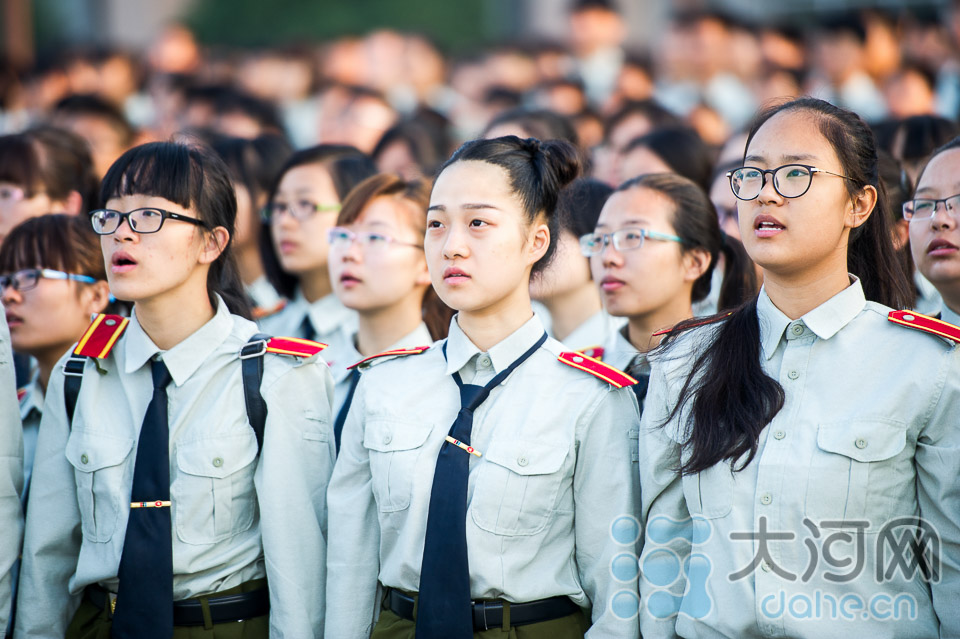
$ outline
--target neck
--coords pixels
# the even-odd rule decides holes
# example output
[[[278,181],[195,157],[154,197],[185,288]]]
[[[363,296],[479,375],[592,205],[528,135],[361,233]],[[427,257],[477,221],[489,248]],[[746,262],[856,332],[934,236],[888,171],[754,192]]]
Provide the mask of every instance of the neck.
[[[589,281],[584,284],[569,291],[541,300],[551,313],[553,337],[561,342],[571,335],[578,327],[602,310],[599,292],[593,281]]]
[[[960,315],[960,290],[949,290],[944,288],[938,291],[942,294],[941,295],[944,306],[956,314]]]
[[[422,313],[419,299],[404,300],[393,306],[368,312],[360,312],[358,316],[357,349],[363,357],[368,357],[385,351],[405,336],[413,332],[422,321]]]
[[[457,317],[458,325],[467,337],[482,351],[487,351],[517,330],[533,316],[528,287],[522,287],[508,297],[486,308],[470,311],[460,311]]]
[[[818,272],[799,274],[793,277],[776,275],[768,271],[764,271],[764,287],[771,301],[783,313],[792,320],[798,319],[850,286],[850,278],[845,268],[845,255],[843,268],[835,268]]]
[[[301,291],[308,302],[313,303],[329,295],[332,291],[332,287],[327,266],[326,265],[321,268],[302,274],[299,281]]]
[[[169,350],[197,331],[214,317],[215,311],[210,303],[205,286],[202,290],[176,291],[161,297],[136,302],[134,309],[137,321],[156,346],[162,350]]]
[[[235,254],[237,261],[240,276],[243,284],[249,286],[264,275],[264,268],[260,257],[259,250],[255,243],[247,246],[239,247]]]
[[[678,296],[674,302],[645,314],[628,317],[627,333],[629,342],[640,352],[647,352],[659,345],[664,336],[654,336],[653,334],[664,329],[670,328],[682,321],[689,319],[694,316],[688,290],[685,295]]]

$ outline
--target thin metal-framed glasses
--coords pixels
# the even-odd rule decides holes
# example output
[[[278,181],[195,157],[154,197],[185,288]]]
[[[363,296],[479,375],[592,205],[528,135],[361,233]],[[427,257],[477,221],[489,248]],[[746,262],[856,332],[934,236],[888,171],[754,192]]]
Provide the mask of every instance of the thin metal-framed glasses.
[[[907,201],[902,205],[903,217],[908,221],[928,219],[934,216],[938,206],[942,203],[946,211],[952,214],[956,219],[960,214],[960,194],[955,194],[942,199],[924,198],[917,198]]]
[[[95,278],[86,275],[69,273],[57,270],[44,268],[40,269],[23,269],[10,274],[0,275],[0,291],[4,290],[9,287],[18,292],[30,290],[36,287],[41,279],[69,280],[92,284],[98,282]]]
[[[342,227],[333,227],[327,231],[328,241],[332,249],[345,250],[356,241],[364,250],[371,251],[382,250],[388,246],[393,245],[406,246],[423,249],[423,245],[400,241],[383,233],[372,231],[355,232]]]
[[[100,235],[108,235],[116,232],[123,220],[126,220],[130,229],[139,234],[157,233],[168,218],[189,223],[204,228],[209,228],[207,224],[199,219],[152,207],[136,209],[126,212],[109,209],[99,209],[91,211],[89,215],[94,231]]]
[[[596,232],[583,235],[579,239],[580,249],[583,256],[590,257],[601,254],[609,243],[618,251],[636,250],[642,247],[646,239],[684,243],[683,239],[675,235],[667,234],[636,227],[628,227],[609,233]]]
[[[748,201],[757,198],[765,185],[768,174],[773,176],[773,185],[776,192],[784,198],[796,198],[805,194],[810,188],[814,174],[823,174],[853,180],[847,176],[820,169],[814,166],[794,163],[780,166],[773,169],[763,169],[758,167],[746,166],[734,169],[726,173],[733,193],[738,199]]]
[[[303,199],[292,202],[283,202],[277,201],[269,203],[262,211],[262,216],[265,221],[273,223],[277,222],[283,214],[288,214],[299,221],[303,221],[318,213],[328,212],[337,213],[341,210],[341,204],[337,203],[327,204],[322,204],[306,199]]]

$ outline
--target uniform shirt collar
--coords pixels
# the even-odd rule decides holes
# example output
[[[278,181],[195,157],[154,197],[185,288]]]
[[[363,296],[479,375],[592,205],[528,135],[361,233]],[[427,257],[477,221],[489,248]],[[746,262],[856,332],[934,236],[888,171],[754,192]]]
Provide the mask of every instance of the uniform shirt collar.
[[[354,312],[343,305],[335,294],[331,293],[312,303],[308,302],[298,287],[294,302],[298,308],[302,308],[303,317],[309,316],[312,325],[317,335],[328,334],[345,325],[355,329]]]
[[[489,349],[488,353],[494,372],[498,373],[508,367],[517,359],[533,346],[536,341],[544,334],[543,324],[534,313],[530,319],[510,335]],[[466,336],[460,328],[457,320],[458,316],[454,316],[451,321],[449,333],[446,344],[446,355],[447,361],[446,374],[450,375],[461,370],[473,357],[481,353],[480,349]]]
[[[819,306],[810,311],[796,321],[803,324],[821,339],[830,339],[858,315],[864,308],[866,301],[860,280],[850,274],[851,284],[846,288]],[[765,359],[769,360],[774,354],[787,326],[793,322],[774,305],[763,288],[760,293],[757,306],[762,348]]]
[[[960,314],[950,308],[944,302],[941,312],[941,319],[956,326],[960,326]]]
[[[141,368],[155,355],[160,354],[176,386],[181,386],[228,337],[233,327],[233,318],[223,300],[217,295],[217,310],[213,318],[184,340],[167,351],[162,351],[152,341],[142,328],[137,319],[135,306],[124,338],[124,372],[130,374]]]

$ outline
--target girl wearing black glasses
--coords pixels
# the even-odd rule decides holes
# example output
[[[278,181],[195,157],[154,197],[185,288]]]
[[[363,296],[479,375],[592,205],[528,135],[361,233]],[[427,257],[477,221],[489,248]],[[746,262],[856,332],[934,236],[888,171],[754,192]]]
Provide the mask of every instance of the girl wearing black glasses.
[[[34,466],[16,628],[17,636],[116,637],[305,637],[322,635],[326,505],[325,492],[334,457],[330,409],[332,382],[318,345],[304,340],[266,339],[248,319],[245,298],[230,248],[237,204],[225,165],[207,150],[171,143],[152,143],[127,151],[104,176],[101,197],[107,206],[91,213],[89,221],[98,235],[112,293],[135,304],[130,318],[101,314],[50,376]]]
[[[904,274],[895,263],[873,135],[858,115],[808,97],[761,112],[750,129],[743,166],[730,172],[731,187],[739,200],[740,229],[747,252],[763,269],[764,285],[757,298],[701,327],[693,320],[673,331],[655,360],[639,436],[643,528],[641,629],[644,636],[818,637],[836,635],[846,624],[871,637],[950,636],[960,633],[958,556],[960,529],[956,479],[960,464],[960,433],[955,424],[960,397],[960,353],[949,331],[899,309],[909,301]]]

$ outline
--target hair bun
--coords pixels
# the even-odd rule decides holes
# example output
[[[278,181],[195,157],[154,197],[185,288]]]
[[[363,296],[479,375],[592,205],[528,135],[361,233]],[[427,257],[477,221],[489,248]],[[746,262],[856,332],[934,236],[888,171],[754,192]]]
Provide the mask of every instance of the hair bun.
[[[560,189],[575,180],[582,172],[582,162],[580,153],[572,144],[563,140],[550,140],[543,143],[536,141],[539,148],[539,152],[543,157],[543,168],[552,175],[552,182]]]

